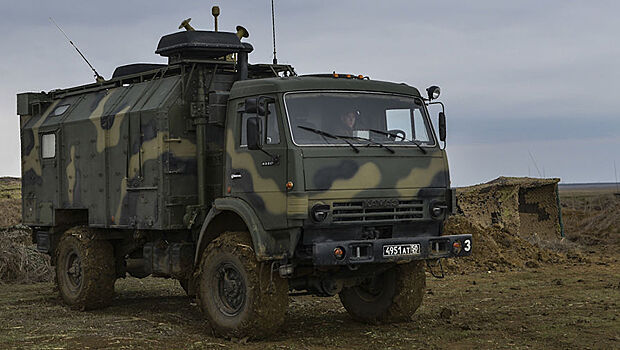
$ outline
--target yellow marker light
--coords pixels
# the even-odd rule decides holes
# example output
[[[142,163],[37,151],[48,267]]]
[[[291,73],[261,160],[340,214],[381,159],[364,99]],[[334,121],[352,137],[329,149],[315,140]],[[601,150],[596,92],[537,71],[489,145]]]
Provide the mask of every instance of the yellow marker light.
[[[286,188],[287,190],[291,190],[292,189],[294,185],[292,181],[290,181],[286,183]]]
[[[349,78],[353,77],[349,74],[345,77]]]
[[[339,74],[335,73],[333,73],[333,77],[336,78],[340,77],[339,76]]]
[[[362,75],[358,75],[358,79],[362,79],[365,77]]]

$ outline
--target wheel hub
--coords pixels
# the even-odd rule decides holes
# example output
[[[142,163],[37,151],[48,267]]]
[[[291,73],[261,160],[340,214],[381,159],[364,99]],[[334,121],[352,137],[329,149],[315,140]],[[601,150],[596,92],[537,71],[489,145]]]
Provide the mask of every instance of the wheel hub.
[[[83,273],[81,265],[81,260],[79,256],[75,251],[71,251],[68,255],[66,261],[65,275],[70,287],[73,289],[77,289],[81,286],[82,280],[82,275]]]
[[[235,265],[229,263],[225,263],[218,266],[215,277],[216,280],[217,292],[215,296],[219,310],[225,315],[232,316],[239,314],[245,303],[246,295],[244,279],[240,272]]]
[[[381,274],[381,275],[373,277],[365,281],[361,284],[353,288],[362,300],[368,302],[372,302],[380,298],[383,293],[384,289],[385,278],[385,274]]]

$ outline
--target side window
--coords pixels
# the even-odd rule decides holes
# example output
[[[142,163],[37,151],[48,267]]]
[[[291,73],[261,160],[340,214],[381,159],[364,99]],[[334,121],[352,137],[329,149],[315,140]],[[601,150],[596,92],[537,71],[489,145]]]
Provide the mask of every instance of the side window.
[[[280,137],[278,125],[278,117],[275,103],[269,103],[267,106],[267,110],[268,112],[266,118],[267,118],[266,125],[266,135],[265,144],[280,144]]]
[[[56,137],[55,133],[46,133],[48,134],[43,134],[41,137],[41,155],[43,159],[55,158],[56,144]]]
[[[401,130],[405,132],[405,136],[408,140],[412,136],[411,109],[392,109],[390,110],[386,110],[386,127],[388,131],[393,130]]]
[[[267,106],[267,115],[259,117],[261,120],[261,137],[263,138],[264,144],[280,144],[280,136],[278,124],[278,116],[275,103],[269,103]],[[247,146],[247,119],[256,116],[256,114],[241,113],[241,136],[240,145],[243,147]]]
[[[413,113],[414,132],[413,139],[423,142],[429,142],[430,140],[429,134],[424,121],[423,115],[419,109],[413,109],[414,115]]]

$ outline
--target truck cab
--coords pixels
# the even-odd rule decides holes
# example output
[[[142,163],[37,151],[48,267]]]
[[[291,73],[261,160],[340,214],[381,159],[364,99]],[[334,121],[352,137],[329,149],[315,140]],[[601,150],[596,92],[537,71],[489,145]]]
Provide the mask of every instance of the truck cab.
[[[426,106],[427,102],[416,89],[405,84],[376,81],[360,76],[328,74],[316,76],[299,76],[241,81],[233,85],[229,102],[226,137],[225,197],[243,201],[251,207],[263,227],[274,239],[268,242],[254,242],[259,257],[281,256],[286,262],[280,271],[295,282],[295,287],[322,295],[335,294],[347,280],[330,278],[332,272],[353,267],[383,270],[381,264],[415,260],[434,259],[470,254],[471,236],[442,236],[443,222],[454,208],[454,193],[451,188],[446,154],[435,134]],[[330,267],[329,273],[310,279],[295,272],[299,266]]]
[[[231,91],[228,109],[229,118],[226,128],[226,196],[240,199],[251,205],[266,231],[287,230],[290,237],[300,237],[300,243],[289,256],[304,256],[304,252],[313,251],[310,256],[315,264],[341,265],[384,261],[384,253],[376,254],[371,246],[358,247],[351,241],[369,239],[401,240],[405,238],[440,236],[444,220],[454,207],[445,150],[441,149],[430,120],[425,103],[418,90],[407,85],[331,75],[261,79],[236,82]],[[421,245],[420,256],[450,254],[449,246],[440,240],[442,249],[431,253],[430,244]],[[337,258],[331,252],[340,243],[353,247],[341,247],[344,254]],[[251,135],[257,137],[248,148],[248,128],[259,127]],[[246,103],[259,106],[248,113],[245,109]],[[254,117],[258,123],[247,123]]]

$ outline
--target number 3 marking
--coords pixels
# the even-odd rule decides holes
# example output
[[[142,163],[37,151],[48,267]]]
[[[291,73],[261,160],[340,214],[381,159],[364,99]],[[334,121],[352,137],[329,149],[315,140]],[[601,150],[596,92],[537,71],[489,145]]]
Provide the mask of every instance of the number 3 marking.
[[[470,240],[465,240],[464,243],[464,251],[469,252],[471,249],[471,244]]]

